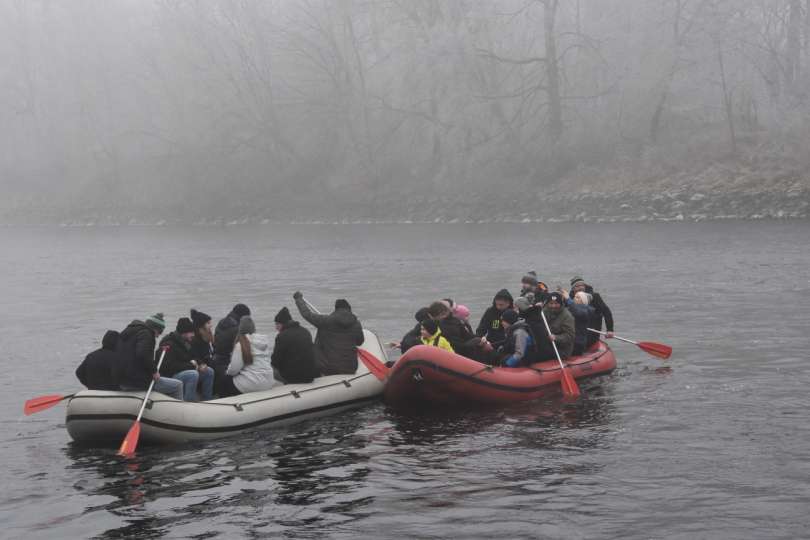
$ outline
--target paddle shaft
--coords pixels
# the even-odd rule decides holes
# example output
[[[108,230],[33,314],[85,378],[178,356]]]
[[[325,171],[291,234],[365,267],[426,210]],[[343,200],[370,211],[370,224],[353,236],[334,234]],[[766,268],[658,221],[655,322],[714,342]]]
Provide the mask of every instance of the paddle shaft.
[[[639,343],[635,341],[625,338],[618,336],[614,334],[613,338],[622,341],[636,345],[640,344]],[[591,328],[587,328],[587,330],[601,335],[606,335],[609,333],[604,331],[596,330]]]
[[[136,418],[135,422],[138,423],[141,419],[148,401],[148,398],[152,391],[156,380],[153,378],[149,386],[145,395],[139,412]],[[159,371],[168,348],[164,347],[158,362],[156,371],[159,373]]]
[[[559,363],[561,369],[563,372],[565,368],[562,362],[561,357],[557,348],[555,340],[551,340],[554,351]],[[544,312],[540,310],[541,315],[545,326],[550,337],[553,335],[551,331]]]

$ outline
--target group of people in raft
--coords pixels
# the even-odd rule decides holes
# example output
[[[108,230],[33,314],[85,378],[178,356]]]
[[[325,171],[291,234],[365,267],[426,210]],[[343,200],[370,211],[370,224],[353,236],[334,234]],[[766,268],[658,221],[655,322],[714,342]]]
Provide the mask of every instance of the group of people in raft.
[[[266,390],[280,384],[309,383],[319,376],[338,374],[354,374],[358,368],[357,347],[365,341],[362,326],[345,299],[338,299],[331,314],[325,315],[313,312],[299,291],[293,297],[303,318],[318,329],[314,342],[311,333],[293,318],[287,307],[282,308],[274,318],[277,333],[272,350],[269,335],[257,333],[248,305],[240,303],[213,328],[211,316],[194,309],[190,309],[190,317],[179,318],[174,331],[161,338],[156,351],[156,343],[166,326],[163,314],[159,313],[142,320],[134,320],[121,332],[109,331],[104,335],[101,348],[89,354],[76,370],[76,375],[82,384],[92,390],[145,390],[153,380],[154,390],[177,399],[188,401],[207,400]]]
[[[93,390],[145,390],[153,380],[154,390],[174,398],[188,401],[207,400],[269,389],[279,384],[308,383],[321,375],[354,374],[358,368],[357,349],[364,341],[362,326],[345,299],[336,300],[334,311],[328,315],[314,313],[299,291],[292,296],[302,317],[318,330],[314,342],[311,333],[293,318],[287,307],[282,308],[274,318],[277,334],[271,350],[269,335],[257,333],[249,307],[240,303],[213,328],[211,316],[195,309],[177,321],[175,329],[155,344],[167,325],[160,312],[143,320],[134,320],[121,332],[109,331],[104,335],[101,348],[89,354],[75,372],[82,384]],[[604,319],[607,337],[613,337],[613,320],[611,311],[600,295],[580,277],[572,278],[570,292],[560,288],[552,293],[533,271],[522,277],[520,295],[515,299],[506,288],[498,292],[474,332],[469,322],[469,309],[446,298],[421,309],[415,315],[418,324],[399,341],[388,344],[405,352],[416,344],[435,346],[488,364],[514,368],[556,357],[552,341],[562,358],[581,354],[599,339],[599,335],[586,329],[601,330]],[[545,315],[550,331],[546,330],[541,313]]]
[[[580,355],[598,341],[599,334],[588,329],[601,331],[603,319],[606,327],[605,337],[612,338],[614,328],[611,310],[598,293],[579,276],[572,278],[569,291],[560,287],[554,292],[531,271],[522,277],[520,295],[515,299],[507,289],[500,290],[495,296],[491,307],[486,310],[474,332],[469,322],[470,311],[466,306],[454,303],[452,299],[447,298],[420,309],[415,315],[418,324],[398,342],[389,342],[390,347],[399,348],[403,353],[415,345],[432,345],[487,364],[515,368],[555,358],[554,344],[561,358]]]

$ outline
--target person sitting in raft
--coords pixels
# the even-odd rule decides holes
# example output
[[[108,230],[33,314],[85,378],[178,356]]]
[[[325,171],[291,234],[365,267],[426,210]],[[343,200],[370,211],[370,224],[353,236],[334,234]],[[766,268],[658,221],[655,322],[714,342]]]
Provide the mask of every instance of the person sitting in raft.
[[[521,288],[519,296],[527,298],[531,304],[535,304],[535,296],[538,283],[537,275],[535,271],[529,271],[521,278]]]
[[[156,370],[155,353],[155,346],[157,338],[165,328],[165,321],[162,313],[158,313],[149,317],[145,321],[133,320],[121,333],[116,352],[117,352],[121,376],[120,388],[125,391],[138,390],[146,390],[154,379],[154,391],[182,401],[183,397],[183,383],[179,380],[163,376]]]
[[[538,284],[537,285],[534,299],[536,303],[545,304],[548,298],[549,293],[549,289],[546,283],[538,280]]]
[[[215,372],[215,389],[219,395],[219,383],[223,380],[225,373],[230,362],[236,341],[239,322],[243,316],[249,316],[251,313],[249,307],[241,303],[237,303],[227,316],[218,322],[215,330],[213,346],[214,352],[211,366]]]
[[[211,366],[214,352],[213,346],[214,338],[212,326],[212,320],[210,316],[202,312],[191,308],[190,316],[194,329],[194,337],[192,338],[190,350],[192,358],[197,362],[198,366]]]
[[[468,307],[464,305],[460,304],[454,304],[456,305],[452,308],[453,316],[460,320],[465,327],[467,331],[470,335],[474,335],[474,334],[469,322],[470,311]]]
[[[191,344],[194,337],[194,326],[191,319],[185,317],[178,319],[175,331],[170,333],[161,340],[156,355],[156,362],[162,353],[164,347],[166,351],[160,370],[161,375],[182,381],[183,385],[183,401],[198,401],[197,387],[199,382],[202,390],[202,399],[205,401],[213,399],[214,372],[212,368],[200,364],[193,357],[191,351]]]
[[[421,344],[432,346],[451,352],[455,352],[450,343],[443,335],[438,322],[429,318],[421,323]]]
[[[533,334],[528,324],[523,320],[519,319],[518,313],[514,310],[509,309],[504,312],[502,316],[502,324],[506,331],[506,340],[501,349],[501,354],[503,357],[502,366],[512,368],[526,366],[537,361],[535,341]]]
[[[358,368],[357,347],[363,344],[364,340],[363,328],[357,317],[352,313],[350,304],[344,299],[335,300],[335,309],[331,314],[327,315],[313,313],[304,299],[301,292],[297,291],[293,296],[299,311],[305,320],[317,328],[317,332],[314,343],[315,347],[316,363],[321,375],[346,374],[354,374]]]
[[[575,337],[575,323],[573,315],[564,306],[564,299],[562,294],[558,292],[554,292],[549,295],[549,299],[542,311],[545,316],[549,326],[550,332],[549,339],[555,343],[561,358],[566,358],[570,356],[573,349]]]
[[[442,333],[457,354],[470,358],[474,358],[478,357],[480,352],[478,349],[483,345],[483,341],[469,331],[469,327],[464,325],[463,322],[455,317],[445,303],[438,301],[431,304],[428,309],[428,313],[431,319],[437,322]]]
[[[237,338],[232,357],[222,381],[222,386],[219,393],[220,397],[228,397],[241,394],[269,390],[277,384],[275,380],[270,355],[269,336],[262,334],[257,334],[254,322],[250,316],[245,315],[240,318]]]
[[[428,308],[426,307],[422,307],[413,315],[416,320],[416,325],[403,337],[401,341],[392,341],[387,344],[391,348],[399,348],[403,354],[413,346],[421,344],[421,323],[425,320],[429,319]]]
[[[75,371],[76,376],[82,384],[90,390],[106,390],[115,391],[120,390],[117,373],[117,360],[116,349],[120,335],[118,331],[108,330],[103,337],[101,348],[89,353]]]
[[[588,340],[588,334],[594,334],[586,329],[593,323],[595,316],[595,311],[593,307],[589,305],[590,301],[590,295],[583,291],[579,291],[574,296],[573,303],[568,306],[568,309],[574,317],[575,323],[575,331],[574,346],[572,352],[572,356],[579,356],[585,351]]]
[[[614,322],[611,311],[599,293],[594,292],[593,287],[587,284],[582,277],[577,276],[571,279],[571,289],[569,295],[571,301],[577,292],[583,291],[591,295],[591,300],[590,305],[595,309],[594,317],[590,327],[597,330],[602,330],[602,321],[604,318],[605,328],[607,332],[605,338],[612,338],[614,335]],[[586,349],[598,341],[600,336],[599,334],[592,332],[588,332],[588,337],[586,345]]]
[[[505,334],[504,330],[501,326],[501,315],[507,309],[513,308],[513,298],[507,289],[501,289],[494,297],[492,304],[484,313],[476,329],[475,334],[480,337],[483,337],[495,347],[502,345],[505,340]]]
[[[287,307],[283,307],[274,318],[277,334],[273,351],[271,355],[271,364],[275,370],[274,374],[277,381],[283,384],[290,384],[311,383],[319,374],[315,361],[314,346],[310,332],[293,319]]]
[[[549,358],[556,358],[553,348],[543,321],[541,315],[541,311],[543,306],[540,302],[533,305],[529,303],[528,299],[524,297],[520,297],[513,302],[520,318],[524,320],[528,326],[528,330],[534,342],[534,354],[536,361]]]

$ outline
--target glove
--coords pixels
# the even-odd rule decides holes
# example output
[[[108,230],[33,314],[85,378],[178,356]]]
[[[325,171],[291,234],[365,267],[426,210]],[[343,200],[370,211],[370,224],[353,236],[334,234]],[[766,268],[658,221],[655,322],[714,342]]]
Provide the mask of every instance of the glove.
[[[506,367],[518,367],[519,363],[519,359],[515,358],[512,354],[512,356],[510,356],[504,361],[503,365]]]
[[[296,291],[293,295],[293,299],[296,300],[303,298],[303,294],[299,291]]]

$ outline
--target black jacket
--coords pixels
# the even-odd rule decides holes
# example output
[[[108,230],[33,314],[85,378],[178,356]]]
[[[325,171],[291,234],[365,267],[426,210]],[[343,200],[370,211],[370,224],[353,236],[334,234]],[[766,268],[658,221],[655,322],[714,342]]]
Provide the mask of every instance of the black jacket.
[[[168,346],[167,350],[159,371],[162,376],[173,378],[175,374],[188,370],[196,370],[195,366],[191,363],[192,357],[190,349],[190,343],[184,341],[180,335],[175,332],[171,332],[160,341],[159,347],[155,354],[155,360],[156,366],[162,352],[162,347]]]
[[[315,362],[315,357],[311,333],[296,321],[291,321],[286,323],[276,337],[274,349],[271,356],[271,364],[285,383],[309,383],[320,374]]]
[[[403,354],[409,349],[417,345],[421,345],[421,323],[417,323],[415,327],[405,334],[400,342],[400,349]]]
[[[200,363],[211,364],[213,357],[213,346],[197,334],[193,337],[190,350],[191,358]]]
[[[135,319],[121,333],[117,348],[118,360],[121,371],[120,383],[129,387],[146,389],[155,371],[154,355],[156,338],[154,331],[143,322]]]
[[[105,333],[102,342],[102,348],[96,350],[87,355],[84,360],[76,370],[76,375],[80,382],[90,390],[119,390],[116,347],[120,336],[119,332],[110,330]]]
[[[298,298],[295,303],[304,318],[318,329],[315,341],[316,358],[319,365],[320,373],[324,375],[337,374],[354,374],[357,370],[358,363],[357,354],[357,347],[365,341],[361,323],[349,309],[337,309],[328,315],[316,314],[312,312],[302,298]]]
[[[573,303],[567,307],[574,317],[575,325],[575,332],[574,345],[572,355],[577,356],[582,354],[586,348],[589,342],[589,334],[596,335],[598,340],[598,335],[587,330],[595,320],[595,309],[589,305],[579,304]]]
[[[214,340],[214,351],[212,364],[216,366],[226,367],[230,362],[237,336],[240,317],[233,312],[231,312],[223,319],[219,321],[215,329]]]
[[[439,321],[439,327],[443,336],[446,338],[456,353],[468,357],[472,354],[470,350],[471,344],[471,340],[475,337],[464,323],[464,322],[452,315],[451,315]]]
[[[475,334],[480,337],[486,337],[489,342],[493,343],[496,347],[505,341],[505,333],[500,323],[500,318],[503,312],[495,307],[495,301],[493,298],[493,304],[484,313],[476,329]],[[512,297],[508,290],[502,289],[495,297],[504,297],[508,298],[510,303],[509,308],[513,308]]]

